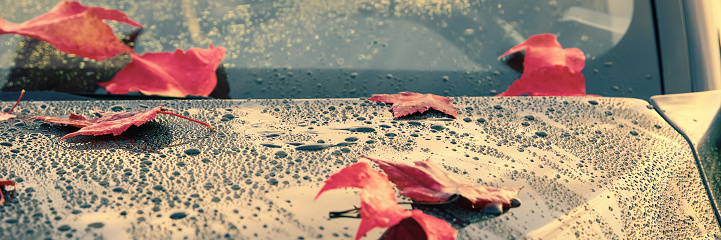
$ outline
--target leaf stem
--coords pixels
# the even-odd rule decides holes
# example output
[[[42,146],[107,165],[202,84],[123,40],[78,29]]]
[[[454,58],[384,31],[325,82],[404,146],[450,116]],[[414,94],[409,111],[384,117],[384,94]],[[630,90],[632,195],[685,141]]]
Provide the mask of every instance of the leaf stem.
[[[329,218],[333,219],[334,218],[360,218],[360,214],[358,213],[360,209],[361,208],[355,208],[353,209],[352,209],[344,211],[333,211],[329,212]],[[356,212],[356,214],[354,215],[344,215],[352,212]]]
[[[207,127],[211,129],[211,131],[215,129],[216,128],[207,123],[197,120],[184,116],[175,113],[163,111],[158,111],[157,113],[165,114],[174,116],[178,117],[191,121],[204,125]]]
[[[13,106],[7,113],[10,114],[18,104],[19,102],[22,98],[25,92],[24,88],[21,92],[20,96],[16,102]]]
[[[455,194],[442,202],[436,202],[438,203],[430,202],[398,202],[398,204],[403,204],[422,205],[426,205],[430,206],[437,205],[446,205],[453,202],[457,201],[460,197],[460,195],[456,194]]]
[[[358,207],[354,207],[353,209],[342,211],[333,211],[329,212],[329,218],[360,218],[359,210],[362,208]],[[445,201],[441,203],[437,203],[415,202],[398,202],[397,204],[409,205],[413,205],[436,206],[440,206],[449,204],[456,201],[460,198],[460,195],[455,194]],[[356,211],[356,215],[345,215]]]

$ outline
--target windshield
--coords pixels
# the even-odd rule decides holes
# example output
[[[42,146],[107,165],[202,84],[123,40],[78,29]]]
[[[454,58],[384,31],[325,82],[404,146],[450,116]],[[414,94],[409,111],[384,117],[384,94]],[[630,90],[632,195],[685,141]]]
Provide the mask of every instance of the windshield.
[[[225,87],[227,94],[210,95],[221,98],[357,98],[379,93],[396,93],[400,91],[431,93],[449,96],[491,96],[502,92],[521,75],[511,56],[509,61],[497,59],[501,54],[534,34],[553,33],[565,48],[580,48],[586,55],[585,75],[589,94],[645,98],[662,93],[654,40],[649,3],[641,1],[609,0],[580,1],[564,0],[542,1],[480,1],[458,0],[448,1],[426,0],[401,1],[343,0],[229,1],[182,0],[178,1],[95,1],[89,5],[121,10],[144,27],[140,32],[128,25],[107,21],[118,35],[125,35],[137,53],[166,52],[194,47],[207,48],[209,44],[224,47],[227,51],[218,74],[219,88]],[[105,94],[104,90],[94,83],[107,81],[129,61],[122,56],[101,62],[58,54],[50,47],[44,47],[18,35],[0,35],[0,75],[3,91],[46,90],[86,94]],[[49,11],[57,1],[3,1],[0,16],[7,21],[20,23]]]

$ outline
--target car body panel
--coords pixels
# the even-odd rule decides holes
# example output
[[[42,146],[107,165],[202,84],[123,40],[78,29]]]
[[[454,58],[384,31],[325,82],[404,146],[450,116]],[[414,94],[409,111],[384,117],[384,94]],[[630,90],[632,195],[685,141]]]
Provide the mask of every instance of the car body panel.
[[[721,219],[718,213],[719,199],[721,192],[721,158],[719,152],[719,140],[721,137],[721,117],[718,110],[721,109],[721,91],[715,91],[662,95],[652,97],[650,101],[663,117],[686,138],[693,151],[699,167],[701,171],[701,176],[707,188],[717,214],[717,218]]]
[[[518,238],[543,239],[628,238],[711,239],[719,237],[719,226],[691,151],[683,137],[664,121],[647,102],[635,99],[594,97],[459,97],[452,102],[460,110],[459,119],[450,119],[439,113],[432,112],[394,120],[386,105],[359,99],[267,100],[209,100],[24,102],[15,111],[22,116],[44,115],[67,117],[71,112],[89,117],[90,110],[143,110],[162,104],[188,116],[211,123],[218,128],[213,133],[201,125],[165,115],[117,136],[75,137],[58,143],[59,138],[75,128],[17,119],[2,123],[0,177],[17,182],[17,196],[2,208],[0,234],[12,238],[76,237],[131,238],[247,238],[274,239],[335,237],[352,238],[359,223],[358,219],[328,219],[329,212],[351,209],[359,203],[357,192],[351,190],[330,192],[313,201],[324,180],[331,174],[356,161],[360,155],[407,163],[428,159],[461,179],[497,187],[524,187],[518,196],[523,205],[497,217],[460,210],[456,207],[424,209],[431,214],[449,219],[459,229],[458,238],[482,238],[497,239]],[[378,230],[370,233],[371,238],[383,232]]]

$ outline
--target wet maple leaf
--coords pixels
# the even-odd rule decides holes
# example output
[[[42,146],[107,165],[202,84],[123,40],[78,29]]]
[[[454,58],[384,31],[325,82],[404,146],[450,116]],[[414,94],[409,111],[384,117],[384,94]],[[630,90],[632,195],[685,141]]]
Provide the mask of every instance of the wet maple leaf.
[[[18,104],[19,102],[22,98],[25,92],[25,90],[22,90],[20,96],[16,102],[7,113],[1,113],[0,111],[0,121],[8,120],[9,119],[17,117],[15,116],[17,115],[10,114]]]
[[[456,194],[460,195],[459,204],[471,210],[487,212],[497,214],[512,207],[518,207],[521,201],[516,198],[518,193],[522,187],[510,188],[498,188],[486,186],[475,185],[469,182],[457,179],[431,163],[430,158],[423,161],[416,161],[415,166],[399,163],[395,163],[377,159],[361,156],[378,164],[381,169],[386,173],[391,181],[402,191],[401,194],[417,201],[426,202],[444,202]]]
[[[496,96],[515,96],[527,94],[531,96],[586,96],[585,80],[582,71],[584,67],[585,56],[581,50],[576,48],[571,48],[563,49],[554,34],[540,34],[532,36],[522,43],[512,48],[500,56],[501,58],[513,53],[525,50],[522,76],[517,80],[504,92]]]
[[[453,101],[453,100],[449,98],[432,94],[423,94],[411,92],[401,92],[397,94],[379,94],[367,99],[367,100],[393,104],[389,110],[394,113],[394,118],[405,116],[417,112],[422,113],[432,108],[456,118],[458,117],[456,107],[449,103]]]
[[[14,196],[15,191],[14,186],[15,188],[15,182],[10,180],[0,179],[0,205],[3,205],[5,201],[5,197],[6,193],[12,197]],[[14,188],[13,189],[8,191],[5,189],[7,186],[11,186]]]
[[[422,228],[429,239],[455,239],[456,231],[450,224],[442,220],[426,214],[419,210],[407,210],[402,208],[396,201],[395,195],[389,182],[387,176],[371,168],[368,163],[363,162],[359,162],[344,168],[327,179],[324,185],[315,198],[317,199],[322,193],[329,190],[350,187],[361,188],[361,206],[360,210],[361,220],[355,239],[359,239],[372,229],[380,227],[391,227],[403,221],[404,219],[411,218],[417,222]]]
[[[419,210],[413,210],[411,217],[403,219],[401,222],[387,229],[380,239],[385,240],[412,239],[442,240],[445,239],[455,239],[456,231],[449,223],[443,220],[424,213]]]
[[[48,42],[60,51],[82,57],[98,60],[103,60],[122,53],[133,52],[133,49],[122,43],[113,32],[112,28],[102,21],[111,20],[127,24],[136,27],[143,27],[129,18],[126,14],[114,9],[107,9],[100,7],[88,7],[74,1],[62,1],[50,11],[44,14],[20,24],[12,23],[0,18],[0,34],[17,34]]]
[[[216,70],[224,57],[226,50],[222,47],[215,48],[211,43],[209,49],[191,48],[185,53],[179,49],[174,52],[147,53],[142,55],[131,55],[131,62],[118,72],[112,80],[98,84],[106,88],[108,92],[115,94],[124,94],[138,91],[146,95],[156,95],[176,97],[184,97],[188,95],[203,96],[209,96],[217,84]]]
[[[124,112],[115,112],[113,113],[99,112],[100,118],[88,119],[82,116],[71,114],[68,119],[64,119],[55,117],[43,116],[37,116],[30,118],[34,120],[41,120],[46,122],[64,124],[81,128],[77,131],[64,136],[58,141],[71,137],[81,135],[101,135],[112,134],[116,136],[128,129],[131,125],[139,126],[153,119],[158,113],[171,115],[179,117],[202,124],[213,130],[215,128],[206,123],[167,111],[162,107],[157,107],[146,111]]]

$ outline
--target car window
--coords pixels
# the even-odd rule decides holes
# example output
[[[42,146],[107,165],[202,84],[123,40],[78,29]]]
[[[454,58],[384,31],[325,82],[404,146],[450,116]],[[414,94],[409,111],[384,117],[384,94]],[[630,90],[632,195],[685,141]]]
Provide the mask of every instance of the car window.
[[[449,96],[489,96],[502,92],[521,75],[511,62],[500,61],[497,56],[534,34],[549,33],[556,34],[562,46],[582,49],[587,57],[585,73],[589,93],[607,96],[622,96],[643,98],[662,93],[652,27],[651,9],[647,2],[616,0],[574,1],[567,0],[510,2],[457,0],[451,1],[353,1],[288,0],[284,1],[184,1],[96,1],[89,5],[118,9],[145,26],[133,41],[137,53],[167,51],[212,45],[226,47],[221,81],[227,81],[230,98],[300,98],[363,97],[378,93],[391,93],[401,91],[427,92]],[[103,89],[85,81],[67,83],[89,77],[94,81],[106,81],[128,61],[121,60],[100,63],[62,58],[34,58],[29,56],[53,55],[45,48],[34,47],[20,36],[2,35],[0,49],[0,78],[4,91],[17,91],[21,88],[56,88],[42,90],[103,93]],[[5,1],[0,16],[8,21],[21,22],[47,12],[56,1]],[[136,33],[130,26],[109,22],[120,36]],[[81,66],[100,70],[91,73],[82,70]],[[50,81],[66,81],[56,85]]]

